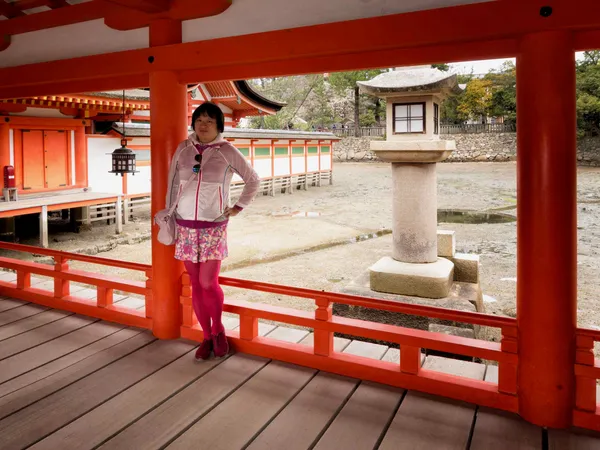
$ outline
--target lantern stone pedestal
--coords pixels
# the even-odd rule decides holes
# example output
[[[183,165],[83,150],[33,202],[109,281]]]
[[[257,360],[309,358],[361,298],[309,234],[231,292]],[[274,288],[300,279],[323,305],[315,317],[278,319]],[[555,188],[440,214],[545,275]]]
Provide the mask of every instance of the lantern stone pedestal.
[[[383,258],[370,267],[370,286],[372,290],[385,293],[432,298],[442,298],[447,297],[452,286],[454,275],[454,263],[447,259],[438,257],[437,240],[437,188],[436,163],[447,158],[455,147],[454,141],[436,140],[431,141],[421,140],[419,141],[371,141],[371,149],[380,159],[392,163],[393,199],[393,222],[392,227],[393,241],[392,256]]]

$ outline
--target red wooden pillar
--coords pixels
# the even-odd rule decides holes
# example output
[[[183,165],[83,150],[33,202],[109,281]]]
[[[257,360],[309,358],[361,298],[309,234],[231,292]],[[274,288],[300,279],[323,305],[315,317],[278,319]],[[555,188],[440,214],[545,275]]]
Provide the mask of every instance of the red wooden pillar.
[[[3,171],[3,167],[10,164],[10,130],[9,123],[5,121],[5,117],[0,117],[0,170]],[[3,180],[2,182],[2,188],[3,186]]]
[[[571,33],[561,31],[539,33],[526,36],[522,39],[517,60],[517,99],[518,121],[517,184],[518,215],[517,232],[517,312],[519,347],[518,391],[520,415],[529,421],[542,426],[561,428],[570,426],[575,393],[574,376],[577,288],[576,177],[576,133],[575,58]]]
[[[85,134],[85,126],[83,125],[78,127],[75,130],[75,161],[72,163],[75,164],[75,178],[74,182],[77,187],[88,187],[88,164],[87,141]]]
[[[168,172],[172,157],[178,144],[187,137],[187,95],[186,86],[178,82],[177,74],[169,71],[150,72],[151,132],[151,205],[152,215],[164,208],[168,181]],[[182,319],[180,300],[182,264],[174,259],[174,247],[161,245],[157,240],[157,227],[154,225],[152,237],[152,262],[153,270],[152,285],[153,307],[153,333],[156,337],[164,339],[179,338]],[[150,31],[150,47],[181,43],[181,22],[162,20],[151,24]]]

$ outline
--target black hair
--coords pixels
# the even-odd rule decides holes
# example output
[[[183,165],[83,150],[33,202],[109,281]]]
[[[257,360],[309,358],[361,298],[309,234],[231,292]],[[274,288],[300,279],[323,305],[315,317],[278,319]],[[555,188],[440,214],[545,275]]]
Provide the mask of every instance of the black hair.
[[[219,133],[223,133],[224,129],[224,115],[221,109],[215,104],[211,102],[205,102],[195,109],[192,115],[191,124],[193,130],[196,121],[201,115],[205,114],[209,117],[216,120],[217,129]]]

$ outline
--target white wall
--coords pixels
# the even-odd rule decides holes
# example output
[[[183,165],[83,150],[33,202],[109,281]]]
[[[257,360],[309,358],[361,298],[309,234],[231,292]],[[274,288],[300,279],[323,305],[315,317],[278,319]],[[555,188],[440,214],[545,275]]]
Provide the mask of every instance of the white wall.
[[[332,168],[331,165],[331,155],[329,152],[328,154],[324,154],[320,156],[321,160],[321,170],[327,170]]]
[[[112,168],[111,154],[113,150],[120,147],[120,139],[116,138],[96,137],[88,136],[87,140],[88,148],[88,185],[94,192],[122,194],[122,177],[118,175],[108,173]]]
[[[151,188],[151,166],[143,166],[136,169],[140,172],[134,175],[130,174],[127,175],[127,190],[129,195],[134,194],[140,194],[149,193]]]
[[[276,158],[274,162],[274,175],[276,176],[289,175],[290,173],[290,158]]]

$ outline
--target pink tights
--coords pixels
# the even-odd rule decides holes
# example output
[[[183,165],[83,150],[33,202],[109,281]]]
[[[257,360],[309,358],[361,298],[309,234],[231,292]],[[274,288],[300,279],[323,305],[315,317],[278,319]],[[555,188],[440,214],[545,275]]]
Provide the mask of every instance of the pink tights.
[[[194,310],[204,334],[204,339],[210,339],[211,335],[216,335],[225,330],[222,322],[222,318],[224,295],[218,281],[221,264],[220,260],[209,260],[201,263],[184,262],[185,267],[190,277],[192,288],[192,301]]]

